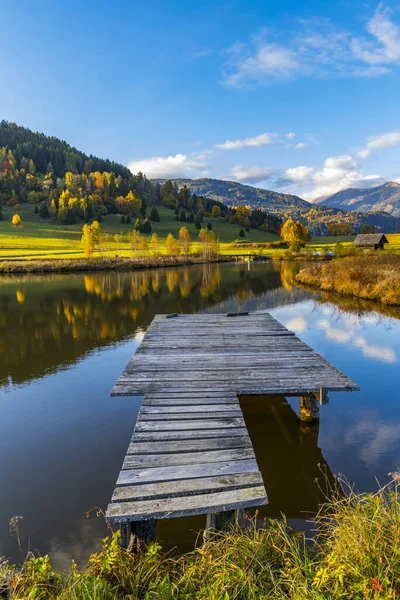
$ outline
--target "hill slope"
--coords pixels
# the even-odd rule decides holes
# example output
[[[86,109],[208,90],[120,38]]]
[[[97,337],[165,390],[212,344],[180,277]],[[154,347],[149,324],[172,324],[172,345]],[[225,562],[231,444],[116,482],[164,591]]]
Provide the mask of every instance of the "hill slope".
[[[317,202],[321,205],[330,206],[347,210],[353,210],[362,212],[375,211],[385,211],[396,217],[400,217],[400,184],[393,182],[389,182],[371,189],[358,189],[350,188],[340,191],[332,195]]]
[[[215,199],[229,205],[249,205],[253,208],[262,208],[270,212],[275,212],[283,210],[288,213],[293,208],[310,208],[310,203],[297,196],[288,194],[280,193],[235,182],[208,178],[194,179],[178,179],[172,180],[180,187],[186,184],[193,193]],[[166,180],[152,180],[158,183],[164,183]]]
[[[37,172],[45,174],[50,167],[52,172],[58,177],[63,177],[68,170],[77,173],[96,171],[109,171],[126,178],[133,176],[128,168],[113,161],[101,159],[92,155],[87,155],[66,142],[55,137],[45,135],[3,120],[0,124],[0,148],[5,147],[12,152],[17,162],[17,168],[25,167],[24,160],[33,159]]]

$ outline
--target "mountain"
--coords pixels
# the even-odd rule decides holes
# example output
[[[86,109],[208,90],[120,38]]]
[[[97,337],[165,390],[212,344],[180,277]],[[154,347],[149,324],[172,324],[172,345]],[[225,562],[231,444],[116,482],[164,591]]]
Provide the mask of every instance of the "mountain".
[[[321,205],[330,206],[346,210],[352,210],[361,212],[376,211],[385,211],[395,217],[400,217],[400,184],[395,182],[388,182],[384,184],[373,188],[365,189],[358,189],[350,188],[337,192],[316,202]]]
[[[312,204],[295,195],[285,194],[228,181],[208,178],[192,180],[194,179],[181,179],[171,180],[180,188],[187,185],[193,193],[218,200],[230,206],[235,205],[249,205],[253,208],[261,208],[279,217],[284,221],[289,216],[305,224],[312,235],[327,235],[329,224],[338,223],[348,223],[355,232],[359,232],[364,224],[374,227],[379,231],[390,232],[396,231],[399,226],[399,219],[385,211],[378,208],[361,210],[357,207],[348,207],[336,206],[326,200]],[[164,184],[166,179],[154,179],[153,183]],[[367,190],[357,190],[357,192],[364,192]]]
[[[297,196],[288,194],[280,193],[235,182],[208,178],[200,179],[178,179],[172,180],[180,187],[186,184],[192,192],[198,195],[215,199],[229,205],[249,205],[253,208],[262,208],[270,212],[284,211],[289,214],[292,209],[309,209],[311,204]],[[160,183],[165,183],[166,180],[157,179],[153,182]]]

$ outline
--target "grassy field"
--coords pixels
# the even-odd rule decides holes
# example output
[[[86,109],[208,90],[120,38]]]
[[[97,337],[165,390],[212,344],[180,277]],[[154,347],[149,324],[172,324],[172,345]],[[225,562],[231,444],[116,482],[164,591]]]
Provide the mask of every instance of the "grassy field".
[[[16,211],[13,207],[3,207],[4,220],[0,222],[0,259],[19,258],[76,258],[84,255],[80,243],[83,223],[72,225],[59,225],[51,224],[49,220],[41,220],[34,212],[34,206],[25,204],[17,211],[22,220],[23,227],[13,227],[11,223],[12,216]],[[111,255],[127,256],[131,255],[128,239],[128,235],[134,224],[121,224],[119,215],[106,215],[101,223],[101,228],[104,233],[113,234],[123,234],[122,242],[111,244]],[[230,243],[239,238],[240,227],[227,223],[221,218],[206,218],[203,223],[204,227],[209,221],[215,234],[219,237],[221,244],[221,254],[227,254],[242,251],[230,247]],[[183,224],[175,220],[174,212],[164,207],[158,207],[161,218],[160,223],[152,223],[152,228],[160,237],[160,245],[162,251],[166,236],[171,232],[176,238]],[[244,239],[247,243],[263,243],[280,240],[278,235],[257,230],[249,230]],[[198,236],[198,232],[192,223],[185,223],[195,241]]]
[[[17,210],[13,207],[3,207],[4,220],[0,222],[0,260],[15,259],[78,258],[83,256],[81,241],[83,223],[72,225],[62,225],[52,224],[49,219],[42,220],[34,212],[34,205],[24,204]],[[279,241],[279,235],[252,229],[245,233],[245,238],[239,238],[240,226],[227,223],[221,218],[204,218],[203,227],[209,221],[215,234],[219,237],[221,243],[220,254],[225,255],[243,253],[261,253],[260,249],[251,245]],[[118,243],[113,241],[110,245],[110,251],[105,255],[131,257],[128,236],[133,227],[133,222],[121,224],[119,215],[106,215],[100,225],[103,232],[111,235],[122,234],[122,241]],[[160,236],[160,251],[164,253],[165,239],[170,231],[176,238],[183,223],[176,221],[174,212],[164,207],[158,207],[161,218],[160,223],[152,223],[152,229]],[[326,236],[324,237],[313,237],[306,247],[307,251],[313,252],[332,250],[337,242],[341,242],[344,246],[351,246],[355,236],[346,236],[338,237]],[[387,234],[389,242],[388,248],[400,250],[400,234]],[[195,251],[199,249],[197,242],[198,232],[192,223],[184,223],[191,233],[194,243],[192,249]],[[16,211],[22,218],[23,227],[13,227],[10,220]],[[262,254],[270,256],[276,252],[274,248],[264,248]],[[100,252],[96,252],[94,256],[101,256]],[[236,242],[233,247],[232,242]]]

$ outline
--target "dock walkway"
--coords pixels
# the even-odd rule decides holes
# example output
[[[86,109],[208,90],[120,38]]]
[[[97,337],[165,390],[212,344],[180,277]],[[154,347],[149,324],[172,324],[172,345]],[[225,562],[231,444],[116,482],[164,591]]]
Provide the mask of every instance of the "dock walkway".
[[[121,524],[125,546],[132,532],[143,538],[154,528],[155,519],[202,514],[208,514],[207,526],[219,528],[239,509],[267,503],[267,496],[238,400],[240,394],[276,394],[300,396],[300,409],[309,420],[318,418],[318,403],[328,403],[328,391],[358,390],[358,386],[267,313],[236,313],[227,315],[156,315],[139,347],[112,390],[111,395],[143,395],[144,399],[131,440],[106,517],[108,522]]]

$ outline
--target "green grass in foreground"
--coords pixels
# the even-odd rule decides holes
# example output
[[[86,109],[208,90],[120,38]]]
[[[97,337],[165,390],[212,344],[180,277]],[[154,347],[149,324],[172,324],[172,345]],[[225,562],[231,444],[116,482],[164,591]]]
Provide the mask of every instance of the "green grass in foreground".
[[[102,550],[90,557],[87,567],[83,572],[78,572],[73,562],[70,575],[62,575],[52,569],[49,557],[29,557],[20,569],[0,562],[0,585],[11,600],[113,600],[166,599],[187,600],[350,600],[373,599],[392,600],[400,596],[400,511],[398,482],[394,480],[375,494],[358,495],[351,491],[346,495],[337,491],[333,498],[320,512],[316,519],[318,534],[314,539],[306,541],[301,533],[289,530],[283,521],[273,521],[263,528],[231,531],[200,545],[191,553],[175,558],[164,554],[160,546],[154,543],[135,556],[119,548],[119,533],[104,541]]]

